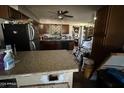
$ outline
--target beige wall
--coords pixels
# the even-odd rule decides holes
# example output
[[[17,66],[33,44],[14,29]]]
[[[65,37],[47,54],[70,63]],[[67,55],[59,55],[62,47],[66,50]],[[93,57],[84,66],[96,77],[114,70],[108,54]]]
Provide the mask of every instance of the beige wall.
[[[10,7],[16,10],[18,10],[18,5],[9,5]]]
[[[40,19],[39,21],[40,23],[53,24],[67,24],[80,25],[94,25],[90,23],[77,22],[72,21],[68,20],[64,20],[52,19]]]

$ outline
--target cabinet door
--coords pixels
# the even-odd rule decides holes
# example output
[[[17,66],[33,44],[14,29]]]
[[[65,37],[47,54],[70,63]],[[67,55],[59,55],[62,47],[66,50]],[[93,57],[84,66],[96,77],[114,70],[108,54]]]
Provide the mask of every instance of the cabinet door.
[[[62,34],[69,34],[69,25],[62,25]]]
[[[0,17],[3,18],[8,18],[8,6],[4,5],[0,5]]]
[[[0,18],[13,19],[27,19],[30,18],[20,12],[6,5],[0,5]]]
[[[21,19],[29,19],[29,17],[25,16],[27,15],[21,14]]]
[[[74,41],[69,41],[68,48],[68,50],[73,50],[74,48]]]
[[[95,23],[94,36],[93,44],[91,56],[94,60],[96,64],[96,66],[99,65],[106,55],[106,52],[104,48],[104,40],[106,35],[107,23],[109,16],[109,6],[105,6],[103,7],[97,11],[97,16],[96,14],[97,18],[97,19]]]
[[[21,19],[21,13],[17,11],[12,8],[9,7],[9,12],[8,10],[9,14],[9,18],[12,19]]]
[[[59,48],[58,45],[57,41],[41,41],[40,44],[40,49],[43,50],[55,50]]]

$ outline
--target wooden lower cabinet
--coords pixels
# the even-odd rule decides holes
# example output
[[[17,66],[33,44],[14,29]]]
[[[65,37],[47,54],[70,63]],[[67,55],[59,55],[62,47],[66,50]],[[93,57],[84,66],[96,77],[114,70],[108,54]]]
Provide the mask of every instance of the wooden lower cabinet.
[[[49,41],[45,40],[47,41],[40,41],[40,49],[43,50],[59,50],[63,49],[72,50],[74,46],[74,41]]]

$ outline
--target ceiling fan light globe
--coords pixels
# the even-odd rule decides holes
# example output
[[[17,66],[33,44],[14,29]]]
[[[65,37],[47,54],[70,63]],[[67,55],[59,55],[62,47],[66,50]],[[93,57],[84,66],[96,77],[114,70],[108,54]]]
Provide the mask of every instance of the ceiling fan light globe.
[[[58,17],[59,19],[63,19],[63,16],[59,15]]]

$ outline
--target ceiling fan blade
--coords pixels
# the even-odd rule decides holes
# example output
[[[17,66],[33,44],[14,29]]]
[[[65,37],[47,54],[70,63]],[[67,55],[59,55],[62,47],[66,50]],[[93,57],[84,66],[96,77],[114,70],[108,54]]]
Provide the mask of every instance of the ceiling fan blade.
[[[62,14],[70,13],[68,11],[63,11]]]
[[[71,17],[71,18],[75,16],[67,15],[63,15],[66,17]]]
[[[47,12],[54,14],[58,14],[56,12],[49,11]]]

